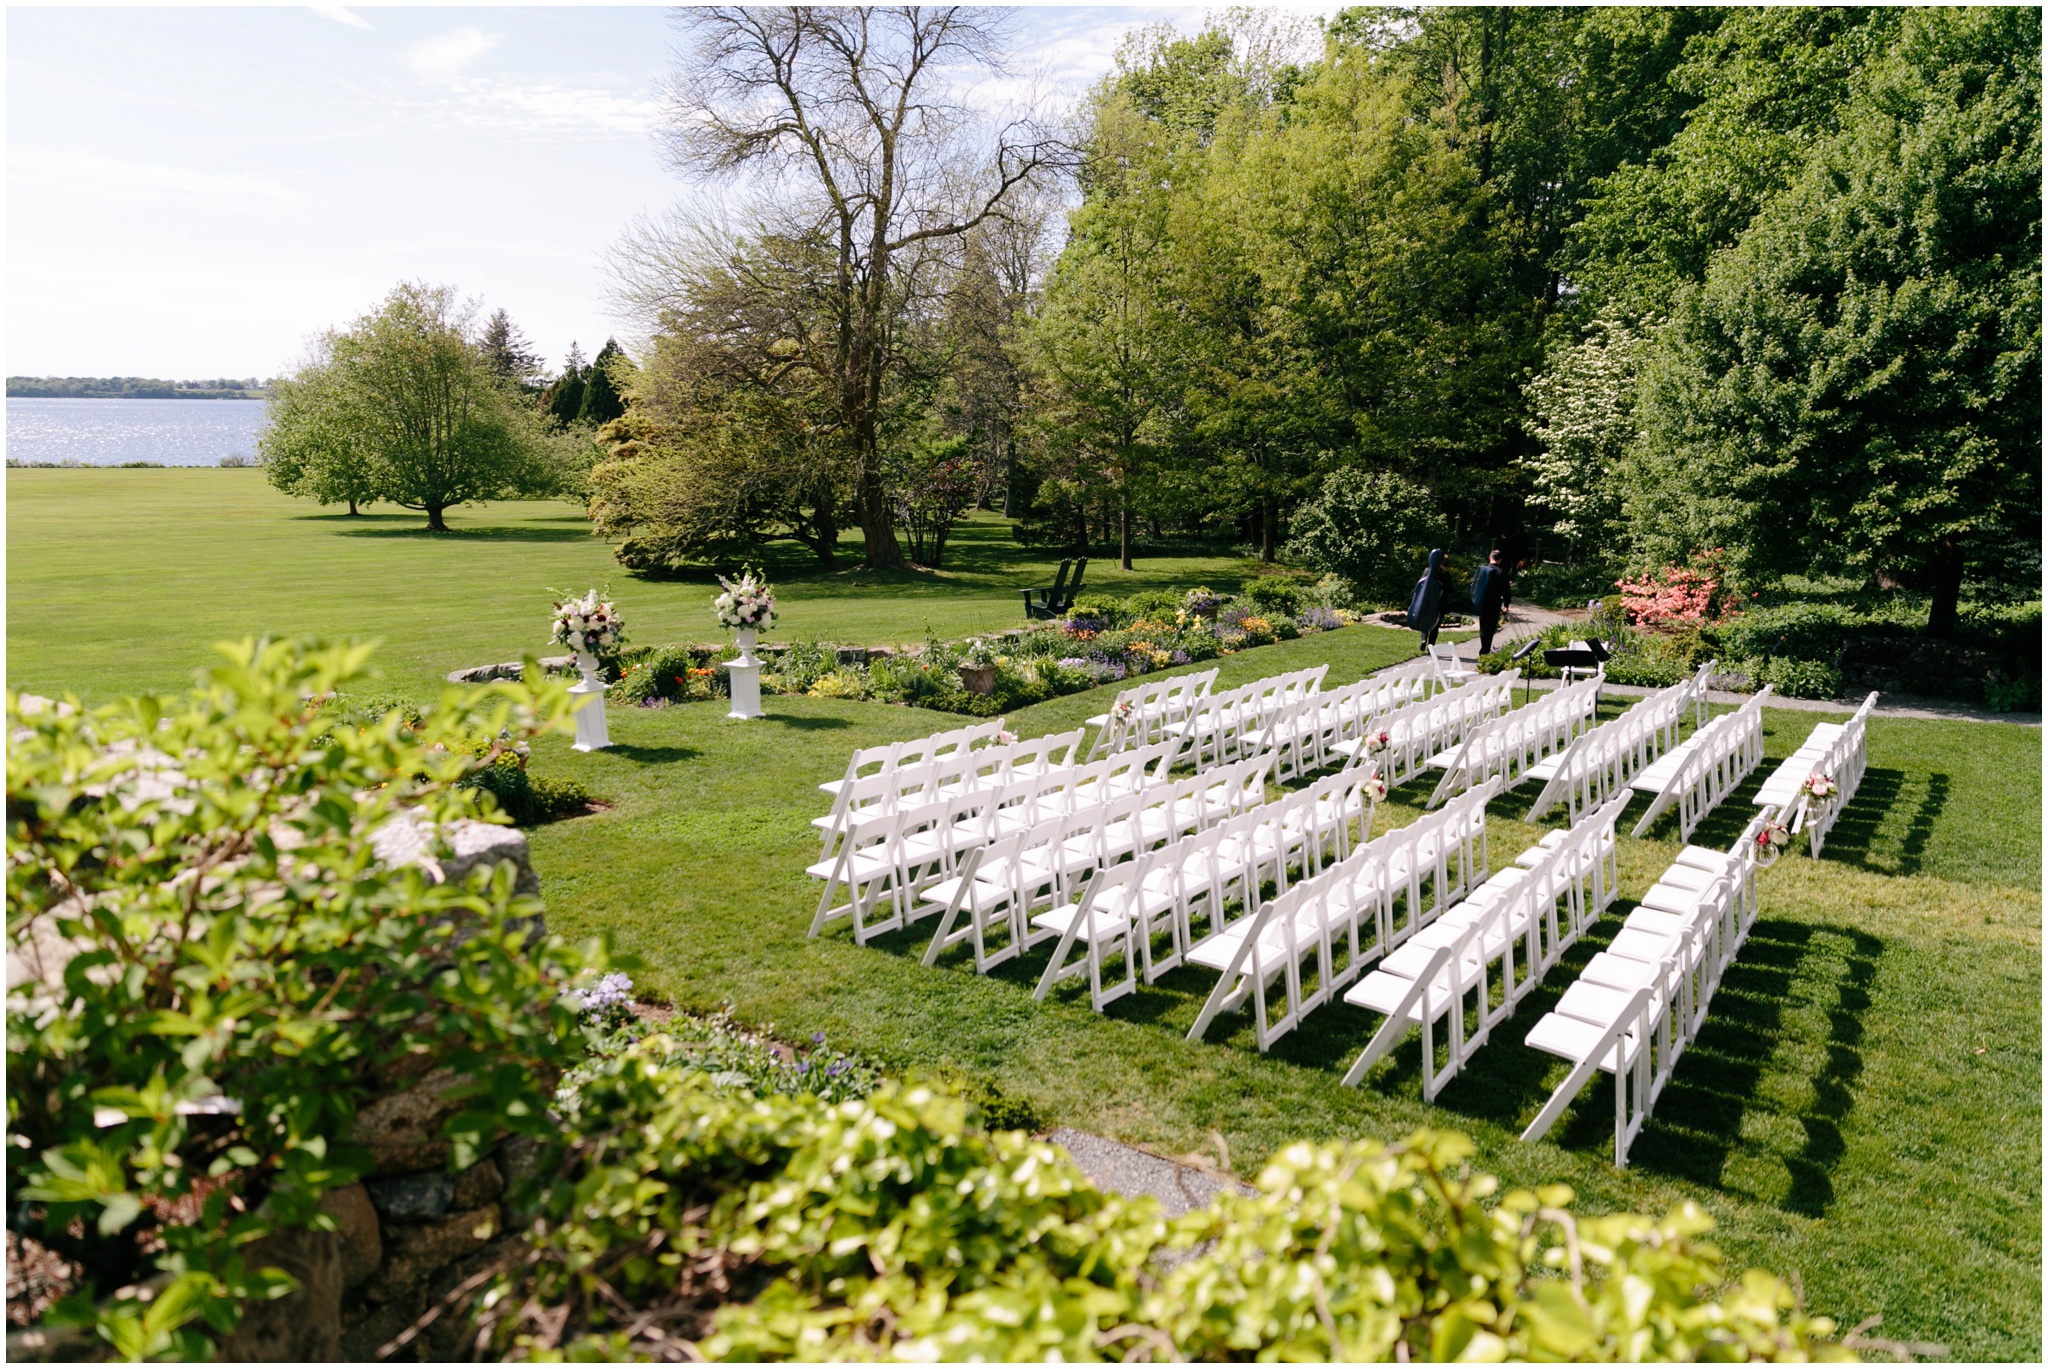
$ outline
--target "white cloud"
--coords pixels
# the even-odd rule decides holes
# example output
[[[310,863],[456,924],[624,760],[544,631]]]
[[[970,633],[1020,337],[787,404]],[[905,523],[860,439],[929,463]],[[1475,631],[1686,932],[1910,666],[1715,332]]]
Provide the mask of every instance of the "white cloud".
[[[580,85],[545,79],[477,78],[453,82],[445,95],[412,105],[416,117],[434,118],[466,127],[527,137],[636,136],[646,133],[661,111],[661,102],[649,96],[633,95],[617,86]]]
[[[26,149],[9,154],[9,176],[58,191],[65,197],[108,203],[132,203],[168,199],[191,201],[216,211],[290,215],[308,204],[305,193],[281,180],[243,173],[206,171],[156,163],[145,163],[99,154]],[[48,204],[47,193],[38,195],[37,203]]]
[[[373,27],[366,21],[344,6],[315,4],[308,7],[317,15],[344,25],[365,29]]]
[[[473,26],[466,26],[414,43],[403,49],[399,55],[399,62],[421,79],[436,82],[448,82],[460,77],[467,67],[501,43],[503,35],[489,34]]]

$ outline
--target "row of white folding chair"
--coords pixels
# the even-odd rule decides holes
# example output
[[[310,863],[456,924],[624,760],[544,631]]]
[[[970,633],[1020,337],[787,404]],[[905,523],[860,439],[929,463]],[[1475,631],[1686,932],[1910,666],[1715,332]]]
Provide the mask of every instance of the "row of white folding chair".
[[[1645,697],[1616,718],[1581,735],[1559,755],[1530,767],[1529,776],[1546,781],[1525,820],[1533,822],[1562,800],[1571,821],[1600,806],[1676,743],[1679,724],[1695,698],[1692,683],[1682,682]]]
[[[1409,664],[1376,673],[1346,686],[1320,692],[1316,724],[1321,734],[1318,743],[1322,756],[1334,755],[1340,743],[1359,740],[1373,721],[1401,707],[1431,695],[1437,682],[1426,671],[1419,673]]]
[[[1761,710],[1772,689],[1767,685],[1735,711],[1711,720],[1683,745],[1632,779],[1632,789],[1649,790],[1656,795],[1631,835],[1641,837],[1663,813],[1676,804],[1681,838],[1687,841],[1705,816],[1740,785],[1764,758]],[[1658,785],[1659,771],[1676,757],[1677,762]]]
[[[1426,644],[1424,650],[1429,669],[1444,689],[1452,688],[1476,678],[1479,672],[1473,667],[1465,665],[1458,655],[1454,643]]]
[[[1552,1010],[1532,1027],[1525,1044],[1572,1061],[1572,1068],[1522,1135],[1524,1142],[1540,1139],[1598,1071],[1605,1070],[1615,1078],[1614,1149],[1616,1166],[1625,1166],[1630,1148],[1688,1044],[1702,1028],[1711,999],[1757,916],[1753,877],[1758,834],[1778,810],[1772,806],[1750,824],[1728,853],[1689,845],[1646,894],[1607,949],[1595,955]]]
[[[1199,833],[1264,803],[1268,762],[1256,757],[1223,769],[1191,777],[1094,809],[1058,817],[1012,832],[966,854],[956,874],[923,887],[908,921],[939,913],[940,921],[923,962],[930,967],[947,948],[972,939],[977,972],[984,973],[1044,937],[1033,935],[1027,921],[1034,910],[1069,902],[1077,882],[1103,864]]]
[[[1483,676],[1466,684],[1398,708],[1376,720],[1368,721],[1359,737],[1336,744],[1331,750],[1349,758],[1362,754],[1374,764],[1390,786],[1398,786],[1413,778],[1427,757],[1462,740],[1467,731],[1510,710],[1512,703],[1512,686],[1519,677],[1519,670],[1508,670],[1497,676]]]
[[[1193,765],[1198,770],[1240,759],[1245,755],[1244,738],[1257,732],[1265,718],[1284,704],[1306,694],[1316,693],[1329,667],[1325,664],[1263,679],[1220,693],[1212,692],[1195,700],[1188,718],[1167,734],[1188,737]]]
[[[1262,1052],[1399,942],[1485,879],[1484,807],[1495,789],[1481,786],[1440,811],[1365,843],[1329,869],[1302,881],[1193,946],[1187,960],[1219,975],[1186,1039],[1200,1040],[1219,1013],[1252,1003],[1255,1038]],[[1310,956],[1316,957],[1315,988],[1307,989],[1301,967]],[[1277,1006],[1269,997],[1276,985],[1282,991]]]
[[[998,719],[943,731],[923,738],[859,749],[854,754],[842,779],[820,783],[819,788],[828,794],[834,794],[858,778],[929,760],[961,750],[992,743],[1003,730],[1004,719]]]
[[[1421,1028],[1424,1095],[1432,1101],[1548,972],[1601,909],[1586,897],[1592,875],[1615,844],[1614,826],[1629,799],[1623,795],[1557,837],[1524,853],[1528,859],[1498,873],[1399,949],[1389,953],[1343,997],[1346,1003],[1383,1014],[1385,1018],[1344,1078],[1344,1084],[1357,1087],[1373,1064],[1393,1051],[1413,1028]],[[1437,1066],[1438,1020],[1446,1022],[1446,1062]],[[1472,1026],[1467,1028],[1467,998],[1473,1001]],[[1563,923],[1557,916],[1561,899],[1568,910]]]
[[[1149,681],[1118,693],[1108,712],[1088,718],[1085,725],[1097,728],[1088,759],[1131,745],[1166,740],[1167,730],[1185,723],[1197,700],[1209,694],[1219,670],[1213,667],[1208,670]]]
[[[1779,764],[1751,801],[1795,812],[1791,830],[1808,834],[1811,855],[1817,859],[1838,814],[1853,797],[1867,764],[1867,721],[1880,695],[1873,691],[1846,723],[1818,723],[1794,753]],[[1837,793],[1829,799],[1815,800],[1803,788],[1813,774],[1823,774],[1835,783]]]
[[[1056,983],[1087,973],[1091,1004],[1097,1011],[1136,988],[1140,973],[1146,984],[1183,963],[1193,939],[1193,921],[1199,913],[1212,933],[1226,925],[1230,906],[1242,907],[1241,921],[1259,906],[1262,886],[1269,877],[1284,895],[1292,869],[1308,878],[1330,858],[1341,859],[1350,852],[1352,822],[1371,823],[1368,771],[1354,769],[1338,772],[1206,831],[1153,851],[1141,859],[1094,871],[1077,903],[1058,905],[1031,917],[1035,931],[1060,936],[1033,996],[1042,1000]]]
[[[1498,774],[1508,789],[1518,784],[1533,765],[1565,749],[1593,726],[1604,673],[1597,673],[1590,678],[1567,685],[1522,708],[1512,710],[1469,730],[1457,747],[1430,757],[1425,765],[1442,766],[1444,773],[1426,806],[1435,808],[1451,795]]]
[[[915,764],[891,768],[857,778],[837,791],[831,811],[812,822],[822,833],[821,858],[829,855],[836,840],[852,817],[870,817],[939,797],[1070,768],[1077,762],[1082,729],[968,750],[962,749]]]
[[[1167,742],[1091,762],[945,793],[882,811],[869,810],[853,815],[806,873],[826,881],[810,935],[842,916],[852,917],[857,943],[905,924],[911,910],[910,899],[922,885],[951,874],[961,856],[975,847],[1057,817],[1087,819],[1117,800],[1140,798],[1165,786],[1179,743]],[[888,894],[891,912],[879,918],[875,907],[881,894]],[[834,906],[832,898],[839,888],[848,890],[849,903]]]
[[[1370,677],[1333,690],[1302,695],[1276,709],[1240,743],[1247,753],[1274,752],[1276,779],[1286,780],[1318,772],[1340,757],[1334,748],[1346,738],[1363,736],[1372,719],[1427,695],[1427,684],[1410,675],[1392,679]]]
[[[1866,703],[1865,707],[1852,717],[1815,770],[1834,781],[1835,792],[1827,798],[1815,798],[1810,793],[1802,795],[1799,813],[1793,825],[1793,832],[1804,831],[1808,838],[1811,857],[1819,858],[1827,836],[1844,808],[1852,800],[1867,766],[1867,710],[1873,705]]]

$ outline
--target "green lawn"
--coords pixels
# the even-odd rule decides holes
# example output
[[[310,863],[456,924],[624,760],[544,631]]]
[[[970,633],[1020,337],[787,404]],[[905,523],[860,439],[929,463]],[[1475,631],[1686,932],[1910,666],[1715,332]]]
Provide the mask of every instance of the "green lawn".
[[[720,704],[611,712],[613,752],[583,757],[551,741],[535,765],[583,780],[614,807],[534,833],[555,927],[577,936],[606,931],[644,963],[642,986],[698,1008],[724,1003],[793,1037],[818,1030],[900,1068],[955,1065],[1033,1101],[1048,1119],[1178,1154],[1199,1149],[1216,1130],[1246,1173],[1288,1139],[1395,1135],[1424,1123],[1461,1127],[1479,1139],[1481,1164],[1516,1183],[1564,1178],[1597,1207],[1663,1208],[1689,1197],[1714,1214],[1734,1260],[1799,1274],[1814,1305],[1851,1322],[1882,1313],[1887,1334],[1946,1343],[1961,1358],[2035,1358],[2040,1348],[2039,732],[2006,725],[1879,719],[1871,728],[1871,770],[1821,862],[1789,856],[1761,878],[1762,916],[1623,1174],[1610,1166],[1611,1093],[1592,1090],[1544,1145],[1516,1140],[1564,1068],[1518,1040],[1605,937],[1591,936],[1434,1107],[1421,1101],[1413,1042],[1356,1091],[1338,1083],[1376,1018],[1332,1004],[1262,1058],[1244,1025],[1227,1018],[1203,1045],[1182,1040],[1211,980],[1183,970],[1096,1017],[1081,990],[1030,1000],[1043,952],[986,979],[955,960],[929,972],[917,963],[931,927],[856,949],[843,923],[814,942],[805,935],[818,890],[801,872],[816,850],[808,819],[824,810],[815,783],[839,775],[852,748],[935,730],[933,714],[862,703],[774,698],[760,723],[731,723]],[[1335,684],[1407,654],[1411,638],[1360,627],[1228,658],[1223,684],[1327,658]],[[1678,845],[1666,829],[1623,846],[1624,893],[1641,893]],[[1099,691],[1027,709],[1012,724],[1027,735],[1071,724],[1104,703]],[[1502,861],[1534,838],[1523,794],[1494,805],[1492,847]],[[1820,715],[1766,712],[1772,754],[1787,754]],[[1742,794],[1712,818],[1702,837],[1726,845],[1751,811]],[[1427,791],[1413,785],[1382,810],[1382,826],[1411,821]]]
[[[102,698],[185,686],[211,655],[208,643],[262,632],[381,638],[378,662],[396,688],[430,690],[449,669],[545,653],[550,592],[609,584],[636,642],[715,640],[711,576],[647,579],[620,568],[575,506],[561,503],[499,503],[452,510],[450,534],[427,533],[422,515],[380,505],[360,517],[277,494],[256,470],[193,468],[157,470],[8,470],[8,682],[18,688]],[[1017,545],[1003,519],[977,514],[955,531],[942,572],[821,572],[813,559],[786,558],[769,566],[780,591],[778,636],[877,644],[1011,627],[1023,623],[1018,588],[1050,583],[1059,559]],[[1234,588],[1247,566],[1226,557],[1148,559],[1126,574],[1104,559],[1090,561],[1085,586],[1120,594],[1176,584]],[[849,562],[859,556],[856,533],[844,542]]]
[[[1880,718],[1871,725],[1871,769],[1821,862],[1790,854],[1760,879],[1764,912],[1624,1173],[1609,1164],[1609,1092],[1591,1091],[1544,1145],[1515,1139],[1564,1067],[1518,1039],[1605,938],[1592,935],[1433,1107],[1421,1101],[1413,1043],[1351,1091],[1337,1081],[1368,1035],[1368,1015],[1331,1004],[1264,1057],[1228,1018],[1199,1046],[1183,1042],[1208,980],[1184,970],[1097,1015],[1072,991],[1035,1005],[1029,994],[1044,953],[985,979],[955,961],[925,971],[917,934],[856,949],[842,926],[810,941],[818,781],[837,776],[854,747],[925,734],[954,720],[924,711],[855,702],[773,698],[763,721],[732,723],[722,703],[610,712],[614,749],[586,757],[555,737],[536,748],[536,770],[582,779],[609,808],[535,831],[532,844],[556,929],[577,936],[603,931],[644,962],[642,988],[700,1008],[723,1003],[790,1036],[819,1030],[898,1069],[954,1064],[1034,1102],[1047,1119],[1181,1154],[1222,1135],[1243,1172],[1292,1137],[1389,1137],[1423,1124],[1454,1125],[1477,1138],[1480,1163],[1512,1182],[1570,1181],[1591,1208],[1661,1209],[1689,1197],[1714,1214],[1733,1260],[1798,1274],[1814,1307],[1850,1322],[1882,1313],[1886,1335],[1946,1343],[1957,1358],[2038,1359],[2041,1343],[2040,733],[2037,728]],[[213,639],[263,630],[381,637],[394,684],[425,689],[450,667],[540,650],[547,590],[610,580],[642,640],[711,637],[704,582],[644,581],[620,573],[566,505],[506,505],[457,517],[474,531],[429,538],[412,515],[354,522],[272,495],[253,471],[9,471],[10,685],[93,696],[183,685]],[[887,578],[779,569],[791,631],[859,642],[1014,623],[1015,586],[1047,575],[992,519],[965,528],[957,572]],[[1224,685],[1326,659],[1338,684],[1412,652],[1411,636],[1357,627],[1225,658]],[[1104,588],[1234,581],[1241,565],[1156,561]],[[1624,894],[1640,893],[1676,849],[1667,826],[1623,847]],[[1026,735],[1069,725],[1106,704],[1099,690],[1019,712],[1011,725]],[[1537,834],[1519,822],[1527,793],[1493,805],[1492,851],[1502,863]],[[1787,754],[1821,715],[1767,709],[1772,754]],[[1699,839],[1727,844],[1751,811],[1741,794],[1712,817]],[[1422,797],[1412,786],[1381,808],[1382,827],[1413,820]]]

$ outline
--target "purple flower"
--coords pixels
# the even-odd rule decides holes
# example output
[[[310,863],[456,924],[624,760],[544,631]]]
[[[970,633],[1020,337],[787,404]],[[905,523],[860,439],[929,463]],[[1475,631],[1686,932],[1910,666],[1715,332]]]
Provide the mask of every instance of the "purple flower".
[[[814,1044],[823,1044],[827,1038],[823,1032],[818,1032],[813,1034],[812,1040]]]
[[[1174,665],[1183,665],[1191,663],[1192,658],[1184,649],[1176,649],[1171,653],[1170,662]]]

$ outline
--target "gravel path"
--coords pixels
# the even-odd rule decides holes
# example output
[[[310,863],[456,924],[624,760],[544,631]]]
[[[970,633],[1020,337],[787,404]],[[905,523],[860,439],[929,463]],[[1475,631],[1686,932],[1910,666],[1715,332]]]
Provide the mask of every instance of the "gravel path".
[[[1079,1166],[1100,1189],[1130,1197],[1148,1194],[1159,1200],[1168,1217],[1176,1217],[1211,1202],[1230,1181],[1113,1140],[1069,1128],[1059,1128],[1048,1139],[1065,1149]],[[1239,1185],[1247,1194],[1253,1191],[1249,1186]]]

